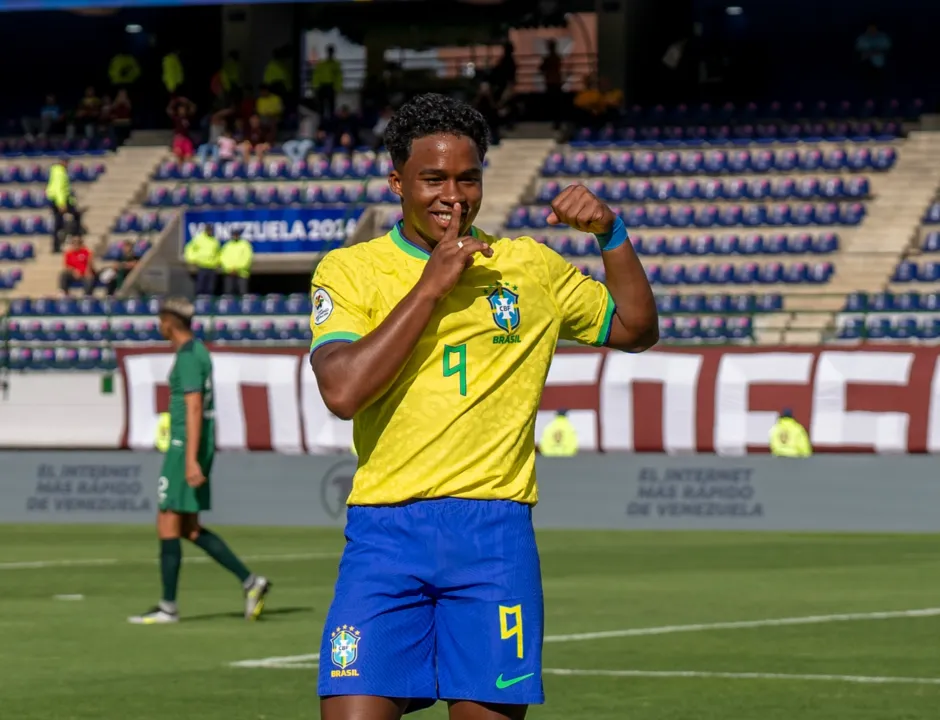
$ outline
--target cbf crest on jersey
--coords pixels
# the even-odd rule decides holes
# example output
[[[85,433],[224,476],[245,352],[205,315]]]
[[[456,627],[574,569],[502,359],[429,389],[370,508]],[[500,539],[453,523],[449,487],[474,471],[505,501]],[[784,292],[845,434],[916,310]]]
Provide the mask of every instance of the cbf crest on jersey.
[[[518,286],[508,286],[497,284],[487,297],[496,326],[507,333],[511,334],[519,327],[521,320],[519,305]]]
[[[336,628],[331,634],[331,659],[334,665],[341,669],[332,671],[331,675],[335,677],[358,676],[358,671],[350,668],[356,661],[358,657],[358,648],[361,632],[353,626],[345,625]]]

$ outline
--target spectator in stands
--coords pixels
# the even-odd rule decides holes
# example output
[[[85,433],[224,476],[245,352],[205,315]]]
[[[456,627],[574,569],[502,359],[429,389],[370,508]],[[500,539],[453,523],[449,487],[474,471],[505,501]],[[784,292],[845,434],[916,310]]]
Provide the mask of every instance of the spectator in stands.
[[[589,75],[585,80],[585,88],[576,95],[574,103],[579,115],[579,121],[583,124],[590,127],[597,127],[613,122],[618,118],[621,111],[624,99],[622,92],[612,88],[606,78],[599,80],[593,75]]]
[[[115,146],[118,146],[124,143],[130,135],[132,123],[132,106],[126,89],[120,89],[111,105],[111,129]]]
[[[307,136],[311,131],[311,125],[301,122],[296,137],[283,143],[282,148],[286,156],[293,162],[304,162],[315,144],[314,139],[317,133],[318,119],[317,124],[313,126],[313,136]]]
[[[68,159],[59,159],[50,166],[49,178],[46,190],[46,196],[50,203],[54,217],[53,230],[53,253],[59,253],[68,234],[77,234],[81,232],[81,214],[72,191],[67,167]]]
[[[184,260],[189,267],[194,278],[195,290],[196,295],[213,295],[215,291],[217,273],[220,263],[220,244],[214,233],[214,226],[210,223],[206,223],[199,234],[194,237],[186,246],[184,250]]]
[[[234,159],[238,144],[231,129],[234,112],[233,108],[225,108],[213,114],[209,122],[209,135],[207,141],[198,147],[196,154],[197,160],[201,163],[211,160],[225,162]]]
[[[86,295],[92,294],[96,280],[96,276],[93,265],[93,253],[85,246],[82,235],[78,234],[73,236],[70,243],[63,256],[63,269],[60,274],[59,286],[62,296],[68,295],[71,288],[77,284],[83,288]]]
[[[284,112],[284,106],[281,97],[273,93],[268,85],[261,85],[258,98],[256,102],[256,111],[261,121],[262,126],[268,134],[270,141],[273,141],[276,137],[279,124]]]
[[[339,149],[352,150],[359,145],[359,136],[361,125],[359,117],[353,114],[347,105],[343,105],[328,121],[325,117],[320,124],[320,129],[317,133],[317,140],[327,154],[331,154]]]
[[[394,113],[394,108],[389,105],[385,105],[381,110],[375,124],[370,132],[370,136],[366,140],[366,144],[370,145],[374,151],[378,151],[384,144],[384,137],[387,126]]]
[[[873,94],[878,94],[883,90],[884,75],[887,62],[887,56],[892,47],[892,42],[889,36],[872,23],[865,32],[856,39],[855,48],[860,57],[866,90]]]
[[[473,103],[473,107],[481,114],[486,121],[490,132],[490,143],[495,146],[499,144],[500,139],[499,130],[500,121],[497,102],[493,94],[491,85],[487,82],[482,82],[479,86],[476,96]]]
[[[542,61],[540,69],[545,85],[545,100],[555,129],[559,128],[564,117],[563,86],[562,60],[557,51],[557,43],[553,38],[547,41],[547,52]]]
[[[223,275],[223,290],[224,294],[241,296],[248,294],[249,281],[253,257],[253,248],[250,242],[243,238],[240,230],[232,228],[231,238],[222,247],[220,257],[220,264]]]
[[[256,114],[250,117],[248,125],[243,134],[243,138],[239,146],[242,151],[245,162],[249,162],[253,153],[259,161],[263,160],[265,154],[269,151],[271,147],[269,134],[262,125],[260,117]]]
[[[263,77],[264,84],[270,88],[272,93],[281,98],[289,98],[293,92],[293,72],[291,60],[291,50],[289,46],[282,46],[274,51],[272,58],[265,67]]]
[[[21,118],[24,132],[28,139],[32,140],[36,134],[44,138],[57,131],[64,130],[64,116],[54,94],[48,94],[45,99],[45,103],[40,109],[38,118],[28,117]]]
[[[173,117],[174,133],[172,144],[172,151],[177,160],[181,162],[188,160],[194,156],[194,145],[191,132],[191,121],[189,108],[186,105],[180,104],[175,107],[177,114]]]
[[[94,87],[88,86],[75,112],[75,123],[79,130],[88,138],[94,137],[99,125],[102,107],[102,100],[98,97]]]
[[[319,103],[323,119],[332,119],[336,109],[336,97],[343,89],[343,74],[341,64],[335,58],[335,47],[331,44],[327,49],[327,57],[318,61],[315,66],[312,78],[312,86]]]
[[[495,65],[490,73],[489,80],[493,89],[494,96],[500,98],[508,85],[515,85],[517,76],[517,66],[514,54],[514,47],[512,41],[508,39],[503,42],[503,54],[499,62]]]
[[[109,296],[113,296],[117,290],[121,289],[128,276],[137,265],[138,259],[133,240],[125,239],[121,245],[119,257],[113,266],[108,270],[112,271],[106,276],[104,270],[99,276],[106,288]]]
[[[229,102],[234,102],[240,97],[243,90],[242,85],[240,58],[238,51],[232,50],[223,62],[220,72],[220,79],[223,90]]]

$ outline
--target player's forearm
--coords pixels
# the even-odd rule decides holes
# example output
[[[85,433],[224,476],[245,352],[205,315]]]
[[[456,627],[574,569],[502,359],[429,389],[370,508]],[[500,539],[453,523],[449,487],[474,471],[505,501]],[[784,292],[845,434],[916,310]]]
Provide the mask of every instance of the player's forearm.
[[[417,286],[403,299],[377,328],[364,337],[352,343],[327,345],[314,352],[312,364],[324,402],[333,414],[343,419],[350,419],[380,396],[397,377],[413,352],[418,341],[430,320],[437,302],[436,297]]]
[[[603,253],[607,287],[614,301],[619,324],[615,323],[612,328],[609,346],[632,352],[640,352],[654,346],[659,340],[658,314],[654,296],[644,269],[630,242],[626,242],[617,247]]]
[[[197,461],[199,448],[201,439],[202,419],[202,402],[201,398],[193,394],[186,397],[186,457],[187,461]]]

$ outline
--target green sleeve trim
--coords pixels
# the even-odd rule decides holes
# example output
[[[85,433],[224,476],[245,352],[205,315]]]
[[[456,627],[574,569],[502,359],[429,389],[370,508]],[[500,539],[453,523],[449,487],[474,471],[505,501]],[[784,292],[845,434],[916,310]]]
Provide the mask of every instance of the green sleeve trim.
[[[327,344],[335,342],[354,342],[362,337],[359,333],[338,331],[327,333],[313,340],[310,350],[311,353],[320,347]]]
[[[607,303],[602,324],[596,340],[593,345],[598,347],[606,345],[609,340],[611,331],[612,323],[616,308],[614,301],[608,290],[607,293]]]

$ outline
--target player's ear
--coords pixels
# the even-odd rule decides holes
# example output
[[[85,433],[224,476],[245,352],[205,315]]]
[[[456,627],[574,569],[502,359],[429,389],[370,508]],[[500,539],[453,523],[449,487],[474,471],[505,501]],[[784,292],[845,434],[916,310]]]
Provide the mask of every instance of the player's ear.
[[[402,180],[398,171],[393,169],[388,176],[388,186],[393,193],[400,198],[402,197]]]

